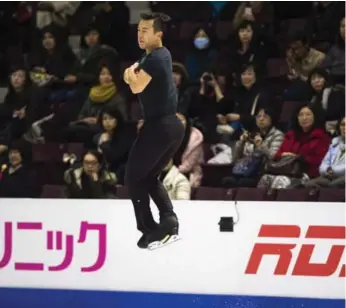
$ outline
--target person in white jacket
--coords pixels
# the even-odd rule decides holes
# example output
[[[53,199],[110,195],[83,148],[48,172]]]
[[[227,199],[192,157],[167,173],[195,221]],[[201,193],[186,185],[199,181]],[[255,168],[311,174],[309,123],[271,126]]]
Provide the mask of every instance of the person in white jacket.
[[[179,170],[173,163],[172,159],[170,162],[161,174],[160,178],[162,181],[165,188],[166,189],[171,200],[190,200],[191,192],[191,186],[186,176],[179,172]]]
[[[325,156],[319,168],[320,176],[307,182],[305,186],[313,188],[325,187],[340,188],[345,188],[345,117],[338,123],[338,127],[340,135],[332,139],[331,144],[328,151]]]

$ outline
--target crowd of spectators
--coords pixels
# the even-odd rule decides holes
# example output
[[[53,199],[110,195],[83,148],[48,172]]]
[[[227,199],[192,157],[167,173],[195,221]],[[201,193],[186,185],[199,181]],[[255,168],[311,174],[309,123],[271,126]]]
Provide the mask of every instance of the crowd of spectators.
[[[185,127],[185,136],[179,150],[160,176],[172,199],[189,200],[196,190],[203,186],[231,189],[249,187],[268,190],[294,189],[305,188],[315,192],[322,188],[345,188],[345,2],[301,2],[297,3],[261,1],[239,2],[218,1],[196,2],[160,2],[150,2],[150,10],[167,13],[172,19],[165,32],[165,44],[171,50],[173,61],[172,71],[177,89],[178,105],[177,115]],[[54,197],[53,187],[59,189],[59,196],[73,198],[119,198],[123,187],[126,162],[133,143],[144,122],[137,99],[122,82],[123,69],[138,60],[140,52],[137,46],[136,26],[129,23],[130,11],[124,2],[47,2],[3,2],[0,7],[3,39],[0,59],[2,83],[7,83],[8,90],[0,109],[0,197]],[[72,49],[69,38],[80,34],[80,47]]]

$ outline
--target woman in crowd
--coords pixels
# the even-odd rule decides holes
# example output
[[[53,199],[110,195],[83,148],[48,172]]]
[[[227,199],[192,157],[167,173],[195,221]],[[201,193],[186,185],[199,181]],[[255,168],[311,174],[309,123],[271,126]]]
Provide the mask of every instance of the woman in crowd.
[[[115,82],[113,77],[114,73],[110,65],[103,64],[99,70],[99,80],[98,84],[91,88],[87,99],[79,113],[78,120],[72,122],[65,128],[66,118],[71,119],[71,112],[73,113],[75,106],[67,104],[62,108],[58,110],[52,119],[47,121],[43,126],[44,130],[51,132],[59,130],[58,127],[63,127],[63,137],[68,139],[70,141],[84,142],[88,147],[92,145],[92,137],[101,131],[101,127],[97,124],[98,118],[103,108],[107,106],[111,106],[118,110],[124,119],[127,119],[127,113],[125,100]]]
[[[186,69],[184,65],[180,63],[176,62],[174,62],[172,66],[174,80],[178,94],[178,112],[183,114],[186,115],[190,106],[192,98],[192,94],[194,89],[194,87],[192,87],[188,88],[189,84],[189,77]]]
[[[212,29],[208,27],[200,27],[194,34],[192,39],[190,53],[189,51],[187,55],[185,61],[185,66],[191,81],[197,81],[204,72],[209,72],[218,54],[218,50],[216,35]]]
[[[232,96],[233,100],[233,113],[228,113],[225,115],[217,115],[220,124],[223,125],[230,123],[230,133],[233,134],[236,130],[239,135],[241,127],[248,131],[254,131],[256,122],[254,117],[261,109],[265,109],[269,102],[268,97],[263,87],[257,79],[257,72],[254,66],[250,64],[251,65],[246,65],[242,68],[240,78],[240,85],[234,91]],[[224,133],[223,129],[218,132]]]
[[[2,170],[0,182],[0,197],[5,198],[38,198],[40,195],[42,186],[38,183],[36,173],[31,166],[32,158],[31,145],[22,142],[18,142],[11,145],[8,152],[8,164],[2,166]]]
[[[40,101],[40,97],[32,86],[26,70],[20,66],[11,69],[8,91],[3,104],[0,104],[0,125],[1,129],[0,138],[0,154],[11,142],[21,138],[30,126],[31,123],[36,119],[38,112],[38,102]]]
[[[191,192],[191,187],[189,181],[184,174],[181,173],[178,168],[174,164],[172,159],[166,167],[160,174],[160,178],[171,200],[190,200]]]
[[[345,81],[345,17],[343,17],[340,22],[340,25],[336,43],[331,47],[326,56],[322,64],[322,68],[329,70],[331,76],[334,84],[340,84],[344,85]]]
[[[236,33],[235,41],[231,43],[230,48],[224,51],[220,56],[220,61],[226,63],[232,75],[234,80],[239,80],[239,77],[242,72],[244,65],[252,64],[256,67],[257,73],[257,79],[259,80],[263,78],[266,70],[266,61],[267,63],[266,54],[264,49],[263,42],[259,38],[258,31],[256,30],[254,22],[247,20],[242,21],[237,30]]]
[[[189,180],[191,187],[195,188],[200,186],[202,178],[202,172],[201,165],[204,161],[203,152],[203,136],[201,132],[196,128],[191,126],[190,122],[186,120],[185,116],[181,114],[176,114],[182,123],[185,128],[185,133],[184,138],[180,146],[173,159],[174,165],[178,167],[178,171],[186,176]]]
[[[224,178],[223,182],[226,187],[256,187],[262,167],[263,162],[272,159],[275,155],[280,147],[284,139],[284,134],[274,126],[275,113],[271,109],[260,109],[256,116],[256,129],[250,133],[245,130],[237,142],[235,148],[233,158],[234,167],[232,176]]]
[[[104,108],[99,117],[98,122],[102,128],[102,132],[94,137],[94,142],[96,143],[98,151],[103,154],[104,160],[107,164],[109,170],[115,173],[117,177],[117,183],[123,184],[124,180],[125,165],[127,161],[129,152],[130,152],[136,132],[135,126],[125,124],[123,117],[119,110],[111,106],[109,106]]]
[[[321,114],[319,109],[307,105],[303,105],[299,107],[293,122],[293,128],[285,134],[284,140],[274,158],[280,164],[267,163],[266,170],[271,173],[263,175],[258,184],[258,187],[272,188],[279,189],[290,187],[295,187],[303,185],[311,178],[318,176],[318,169],[323,158],[328,149],[330,138],[323,128],[323,123]],[[285,174],[280,174],[280,170],[285,170]]]
[[[82,166],[73,166],[66,171],[64,178],[68,191],[68,197],[75,199],[96,199],[111,198],[115,195],[116,175],[108,170],[104,163],[102,154],[95,151],[88,151],[84,156],[83,154]]]
[[[31,54],[30,59],[30,66],[32,71],[39,73],[46,74],[50,76],[54,79],[63,80],[71,68],[75,63],[77,59],[75,55],[69,46],[67,41],[65,41],[66,39],[61,33],[61,28],[52,24],[42,29],[41,33],[42,35],[42,40],[40,46]]]
[[[91,24],[82,36],[81,51],[79,55],[79,59],[74,68],[70,70],[71,73],[67,75],[64,79],[67,84],[73,85],[77,84],[88,88],[93,85],[97,84],[99,76],[99,68],[101,63],[105,61],[114,67],[115,76],[115,83],[118,83],[120,79],[120,64],[116,50],[108,46],[101,44],[100,32],[94,24]]]
[[[273,25],[274,14],[273,7],[272,3],[265,1],[242,1],[239,5],[236,11],[233,21],[233,26],[235,30],[237,29],[244,20],[252,21],[259,25],[267,30],[270,29]]]
[[[328,72],[320,68],[315,68],[309,76],[308,83],[310,93],[310,99],[311,104],[321,109],[324,115],[327,126],[326,125],[327,130],[333,133],[336,128],[336,121],[340,118],[340,114],[345,114],[345,91],[344,87],[339,86],[331,86]]]
[[[320,176],[307,182],[305,186],[310,187],[317,188],[322,187],[341,188],[345,188],[345,116],[338,123],[338,133],[336,137],[332,139],[329,149],[324,158],[319,168],[319,172]]]
[[[230,100],[229,87],[229,81],[224,70],[220,68],[215,68],[214,73],[204,73],[200,79],[200,90],[195,92],[196,97],[192,99],[190,107],[188,111],[188,117],[193,119],[193,126],[197,127],[203,134],[205,142],[212,144],[218,143],[220,138],[216,131],[217,125],[217,120],[216,115],[224,113],[231,112],[233,108],[232,100]]]
[[[99,71],[99,80],[97,85],[92,87],[89,93],[89,96],[82,109],[79,115],[79,120],[86,123],[91,124],[95,124],[100,113],[102,109],[107,106],[111,106],[119,111],[123,119],[126,120],[128,119],[126,102],[124,96],[120,92],[119,87],[116,83],[116,73],[113,68],[109,65],[104,64]]]

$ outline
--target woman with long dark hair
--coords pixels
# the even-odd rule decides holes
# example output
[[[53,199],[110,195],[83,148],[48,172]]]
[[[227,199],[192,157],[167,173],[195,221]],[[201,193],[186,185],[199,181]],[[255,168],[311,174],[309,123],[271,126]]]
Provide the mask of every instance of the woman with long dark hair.
[[[101,112],[98,119],[98,123],[102,128],[102,132],[93,138],[99,152],[103,154],[104,159],[107,164],[109,169],[117,175],[118,183],[122,184],[124,181],[125,169],[125,165],[133,143],[133,140],[136,134],[136,128],[134,125],[130,125],[125,122],[120,111],[112,106],[108,106]]]

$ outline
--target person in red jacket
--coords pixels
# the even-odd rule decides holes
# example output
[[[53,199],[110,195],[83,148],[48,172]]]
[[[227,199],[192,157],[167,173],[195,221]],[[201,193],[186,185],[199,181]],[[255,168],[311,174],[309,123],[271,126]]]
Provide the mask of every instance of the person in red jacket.
[[[302,178],[294,179],[284,175],[276,175],[276,176],[268,174],[263,175],[257,186],[277,189],[284,188],[301,186],[310,179],[319,175],[319,167],[328,149],[330,142],[330,138],[323,128],[324,127],[323,118],[321,112],[317,109],[305,104],[299,107],[293,121],[292,129],[285,134],[285,138],[274,158],[279,159],[286,156],[300,156],[303,162],[304,173]]]

